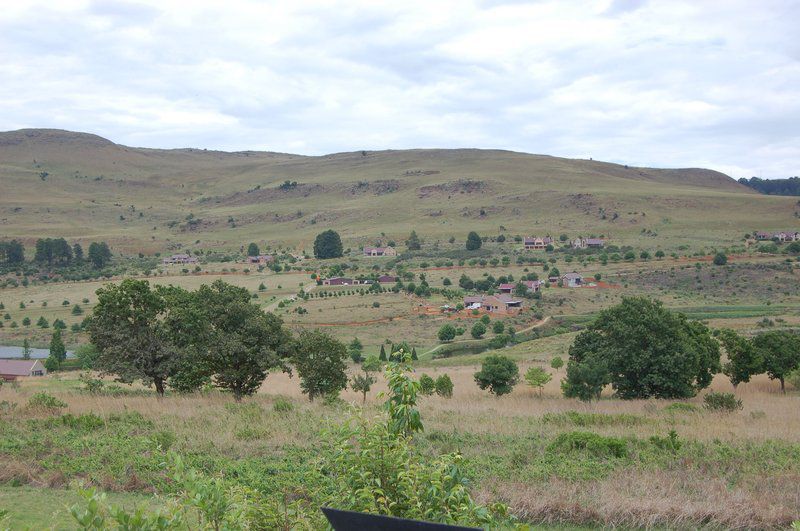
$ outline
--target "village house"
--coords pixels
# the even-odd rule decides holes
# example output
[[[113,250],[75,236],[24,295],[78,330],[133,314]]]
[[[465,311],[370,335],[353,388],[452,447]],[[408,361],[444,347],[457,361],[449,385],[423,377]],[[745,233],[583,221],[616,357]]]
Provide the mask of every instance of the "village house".
[[[544,237],[526,237],[523,239],[524,249],[527,250],[545,250],[548,245],[552,244],[553,240],[549,235]]]
[[[576,287],[580,287],[583,283],[583,278],[579,273],[571,272],[573,273],[568,273],[562,276],[563,285],[572,288]]]
[[[498,295],[480,296],[469,296],[464,298],[464,307],[469,310],[482,309],[494,313],[514,313],[520,310],[522,306],[522,301],[508,294],[503,293]]]
[[[162,263],[166,265],[175,264],[193,264],[198,263],[198,258],[194,257],[187,254],[173,254],[172,256],[162,259]]]
[[[779,242],[796,241],[800,241],[800,232],[796,231],[787,231],[771,232],[759,231],[754,234],[756,240],[762,241],[771,240],[775,240]]]
[[[571,246],[576,249],[595,248],[603,248],[605,243],[604,239],[596,238],[579,238],[571,241]]]
[[[392,283],[396,283],[398,279],[398,277],[390,275],[382,275],[378,277],[377,282],[381,284]]]
[[[256,256],[248,256],[246,262],[250,264],[259,264],[263,265],[268,264],[274,261],[274,257],[271,255],[260,255]]]
[[[334,277],[322,280],[322,284],[325,285],[335,286],[338,285],[353,285],[354,283],[353,278],[341,277]]]
[[[4,359],[0,359],[0,380],[13,381],[21,377],[45,376],[48,372],[40,360]]]
[[[373,257],[390,256],[396,256],[397,254],[396,250],[392,247],[364,247],[363,251],[365,256]]]
[[[539,291],[543,282],[536,280],[531,281],[522,281],[521,283],[527,287],[528,291],[534,293]],[[512,294],[517,284],[513,283],[503,283],[498,286],[498,291],[501,293]]]

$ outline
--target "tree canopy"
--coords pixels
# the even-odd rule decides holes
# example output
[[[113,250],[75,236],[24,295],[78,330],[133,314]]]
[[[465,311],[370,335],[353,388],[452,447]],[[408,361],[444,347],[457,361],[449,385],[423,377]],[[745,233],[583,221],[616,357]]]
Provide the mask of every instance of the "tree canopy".
[[[563,388],[566,396],[591,396],[599,393],[603,385],[610,383],[618,397],[626,399],[641,398],[689,398],[710,384],[714,374],[721,370],[719,345],[711,336],[707,327],[698,322],[690,322],[683,314],[672,312],[664,308],[661,302],[644,297],[624,298],[621,304],[602,311],[592,325],[577,336],[571,348],[566,380]]]
[[[465,246],[467,250],[475,250],[479,249],[482,245],[482,241],[479,235],[474,231],[470,231],[467,237]]]
[[[303,331],[300,335],[296,351],[292,360],[301,380],[300,385],[303,393],[307,394],[312,401],[317,397],[323,396],[336,395],[347,386],[346,362],[347,350],[344,344],[329,335],[319,331]]]
[[[474,378],[478,386],[483,390],[487,389],[494,395],[499,396],[510,393],[519,380],[519,372],[517,364],[512,360],[505,356],[497,355],[490,355],[485,358],[482,363],[481,370],[474,374]]]
[[[341,239],[339,235],[336,231],[329,229],[317,235],[314,244],[313,250],[315,258],[322,259],[337,258],[343,256],[343,249]]]

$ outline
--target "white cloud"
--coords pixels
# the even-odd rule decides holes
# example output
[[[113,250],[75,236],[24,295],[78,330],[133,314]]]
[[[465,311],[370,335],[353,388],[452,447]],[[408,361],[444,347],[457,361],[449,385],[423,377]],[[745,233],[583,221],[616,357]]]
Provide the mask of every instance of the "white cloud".
[[[54,127],[93,132],[121,143],[159,147],[191,146],[224,149],[264,149],[314,154],[361,149],[428,147],[486,147],[668,167],[707,166],[741,176],[781,177],[800,174],[800,42],[794,37],[800,6],[795,0],[705,2],[626,0],[505,2],[500,0],[377,2],[217,0],[80,1],[13,1],[0,12],[0,129]]]

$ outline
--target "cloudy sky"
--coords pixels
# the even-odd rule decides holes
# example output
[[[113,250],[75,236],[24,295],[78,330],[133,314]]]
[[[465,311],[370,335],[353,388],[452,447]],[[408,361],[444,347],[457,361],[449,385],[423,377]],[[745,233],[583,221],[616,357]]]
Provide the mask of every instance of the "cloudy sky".
[[[427,147],[484,147],[666,167],[703,166],[741,176],[783,177],[800,174],[800,0],[694,0],[688,1],[604,0],[548,1],[458,0],[348,1],[156,0],[152,1],[20,0],[4,2],[0,14],[0,130],[46,127],[92,132],[127,145],[154,147],[200,147],[232,150],[253,149],[315,154],[364,149]]]

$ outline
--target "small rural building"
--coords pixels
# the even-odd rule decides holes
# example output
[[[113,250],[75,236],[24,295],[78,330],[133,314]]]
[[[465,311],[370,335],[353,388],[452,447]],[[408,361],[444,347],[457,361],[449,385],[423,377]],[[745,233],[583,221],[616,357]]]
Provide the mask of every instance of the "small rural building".
[[[605,244],[605,240],[598,238],[579,238],[572,241],[571,246],[576,249],[595,248],[603,248]]]
[[[771,240],[773,236],[773,234],[769,232],[761,231],[757,231],[754,236],[756,240]]]
[[[377,282],[383,284],[392,283],[396,283],[398,279],[398,277],[397,276],[387,275],[382,275],[378,277]]]
[[[13,381],[20,377],[24,377],[43,376],[47,374],[47,370],[40,360],[3,359],[0,359],[0,379],[7,381]]]
[[[565,286],[573,288],[574,287],[580,287],[583,283],[583,277],[577,273],[573,272],[565,274],[561,278]]]
[[[256,256],[248,256],[246,262],[252,264],[262,264],[260,265],[268,264],[274,261],[274,257],[271,255],[260,255]]]
[[[779,242],[796,241],[800,240],[800,233],[792,231],[782,231],[774,234],[772,239],[777,239]]]
[[[354,283],[353,278],[339,277],[331,277],[333,278],[324,279],[322,282],[323,285],[329,285],[333,286],[340,285],[353,285]]]
[[[392,247],[364,247],[363,251],[365,256],[373,257],[390,256],[396,256],[397,254],[396,250]]]
[[[537,280],[532,280],[528,281],[520,281],[530,292],[536,292],[540,290],[542,282]],[[499,293],[512,294],[516,287],[517,283],[503,283],[498,286]]]
[[[553,243],[553,239],[549,236],[542,237],[537,237],[533,236],[523,238],[524,250],[545,250],[547,246]]]
[[[503,283],[498,286],[498,290],[500,293],[504,293],[508,294],[512,293],[515,287],[515,284],[511,283]]]
[[[187,254],[173,254],[172,256],[162,259],[162,263],[166,265],[173,264],[191,264],[198,263],[198,258],[194,257]]]
[[[483,309],[489,312],[498,313],[512,313],[521,309],[522,301],[508,294],[503,294],[484,296],[469,296],[464,298],[464,307],[469,310],[478,309]]]

